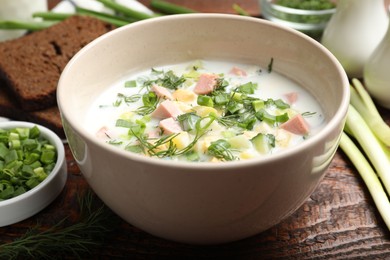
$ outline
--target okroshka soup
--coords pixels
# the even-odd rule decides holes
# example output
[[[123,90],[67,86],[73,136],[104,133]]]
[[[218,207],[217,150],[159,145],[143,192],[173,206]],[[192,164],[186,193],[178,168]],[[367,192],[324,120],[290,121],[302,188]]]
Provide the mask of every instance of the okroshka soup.
[[[94,102],[88,114],[85,126],[91,134],[103,142],[121,149],[146,156],[172,160],[178,160],[196,162],[217,162],[252,159],[273,154],[299,144],[315,135],[325,123],[324,115],[318,102],[306,91],[296,83],[272,70],[273,63],[279,62],[270,57],[269,65],[265,68],[252,64],[242,64],[220,61],[198,60],[168,66],[156,67],[125,77],[107,88]]]

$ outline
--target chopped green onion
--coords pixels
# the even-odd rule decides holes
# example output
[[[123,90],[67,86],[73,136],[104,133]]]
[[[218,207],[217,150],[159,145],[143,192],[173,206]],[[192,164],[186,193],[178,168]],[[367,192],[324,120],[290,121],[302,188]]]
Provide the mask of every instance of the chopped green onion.
[[[40,131],[38,127],[36,126],[32,127],[29,131],[29,138],[34,139],[38,138],[40,134]]]
[[[149,92],[145,94],[142,97],[143,104],[146,106],[154,106],[158,100],[157,95],[153,92]]]
[[[222,92],[216,92],[214,93],[213,94],[213,99],[215,104],[220,106],[222,105],[226,105],[229,101],[230,98],[228,93]]]
[[[116,122],[115,126],[117,127],[132,128],[130,127],[134,124],[131,121],[123,119],[117,119]]]
[[[41,162],[45,164],[47,164],[54,163],[56,159],[56,151],[55,151],[48,149],[44,149],[41,154],[40,159]]]
[[[200,118],[199,116],[194,113],[190,112],[192,113],[187,113],[179,115],[177,118],[177,119],[181,126],[184,131],[190,131],[196,128],[196,123]]]
[[[193,162],[199,161],[200,160],[200,156],[199,155],[197,152],[191,151],[193,152],[189,152],[185,154],[186,160]]]
[[[252,105],[256,113],[257,112],[260,110],[265,108],[265,102],[262,100],[256,100],[252,102]]]
[[[31,128],[0,129],[0,201],[12,198],[21,194],[35,187],[45,179],[54,167],[57,159],[57,152],[55,146],[51,145],[45,138],[41,137],[39,128],[35,126]]]
[[[277,108],[282,109],[290,108],[290,105],[286,103],[281,99],[276,99],[278,100],[274,100],[274,104]]]
[[[251,114],[247,113],[249,114],[242,114],[239,119],[238,122],[238,126],[245,129],[250,130],[252,130],[254,126],[257,121],[256,117]]]
[[[254,94],[256,89],[257,89],[257,83],[247,82],[249,83],[246,83],[242,85],[237,88],[237,92],[247,94]]]
[[[135,80],[128,80],[130,81],[126,81],[125,84],[125,88],[133,88],[137,87],[137,81]]]
[[[143,149],[141,145],[129,145],[124,148],[127,152],[128,151],[136,153],[143,153]]]
[[[255,113],[256,118],[260,120],[260,121],[264,121],[270,124],[274,124],[276,121],[276,116],[270,114],[264,109],[262,109]]]
[[[230,100],[226,107],[228,111],[232,114],[234,114],[241,110],[243,108],[243,104],[241,103],[239,103],[233,100]]]
[[[275,120],[276,122],[281,123],[288,121],[289,119],[288,113],[284,113],[280,115],[277,115],[275,118]]]
[[[197,99],[197,104],[202,106],[213,107],[214,105],[214,103],[211,97],[204,95],[199,95]]]

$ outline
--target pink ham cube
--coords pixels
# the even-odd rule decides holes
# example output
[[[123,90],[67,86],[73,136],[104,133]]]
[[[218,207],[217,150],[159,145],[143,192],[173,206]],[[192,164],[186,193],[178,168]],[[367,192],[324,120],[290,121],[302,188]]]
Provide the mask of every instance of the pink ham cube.
[[[205,74],[201,74],[197,83],[194,89],[194,92],[199,95],[203,95],[211,93],[217,86],[218,83],[217,78],[218,80],[218,75],[214,74],[204,73]]]
[[[301,114],[297,114],[297,115],[293,117],[287,121],[280,125],[280,129],[281,128],[294,134],[301,135],[307,135],[305,134],[309,133],[309,126]]]
[[[152,116],[156,118],[163,119],[171,117],[175,118],[182,113],[181,111],[174,102],[169,100],[164,100],[166,101],[161,102],[156,109],[152,112]]]
[[[174,99],[172,95],[168,89],[167,88],[156,85],[153,85],[151,89],[157,96],[158,97],[164,99],[172,100]]]
[[[160,121],[159,126],[163,131],[163,133],[168,135],[182,132],[183,131],[178,121],[171,117],[169,118],[167,118]]]

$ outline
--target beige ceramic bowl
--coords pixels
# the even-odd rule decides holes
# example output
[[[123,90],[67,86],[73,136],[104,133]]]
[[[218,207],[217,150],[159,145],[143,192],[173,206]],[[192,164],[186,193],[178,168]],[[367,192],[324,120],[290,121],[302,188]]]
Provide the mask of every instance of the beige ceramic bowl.
[[[100,198],[114,211],[125,220],[137,227],[157,236],[186,243],[209,244],[228,242],[248,237],[268,229],[296,210],[314,190],[324,174],[337,148],[349,102],[349,84],[344,71],[332,54],[314,40],[300,33],[263,20],[232,15],[214,14],[191,14],[170,16],[143,21],[120,28],[99,38],[81,50],[68,64],[60,79],[58,89],[58,102],[70,147],[87,181]],[[274,60],[273,69],[298,82],[319,100],[328,123],[318,134],[301,145],[267,158],[246,161],[219,163],[201,163],[171,162],[133,154],[100,142],[87,132],[85,126],[86,114],[95,98],[124,75],[162,65],[198,59],[218,59],[256,64],[266,67],[273,56]]]

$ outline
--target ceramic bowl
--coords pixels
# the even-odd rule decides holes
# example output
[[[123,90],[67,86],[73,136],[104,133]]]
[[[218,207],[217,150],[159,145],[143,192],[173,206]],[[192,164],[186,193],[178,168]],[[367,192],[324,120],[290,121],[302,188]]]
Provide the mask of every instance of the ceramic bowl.
[[[259,0],[262,15],[264,18],[279,24],[285,26],[295,29],[304,33],[318,40],[320,39],[327,24],[328,24],[329,20],[336,10],[336,8],[321,10],[305,10],[292,8],[283,6],[276,4],[274,0]]]
[[[296,210],[314,190],[322,178],[337,149],[349,102],[349,84],[345,72],[334,56],[316,41],[301,33],[275,24],[265,20],[235,15],[215,14],[188,14],[169,16],[138,22],[115,30],[100,37],[77,53],[64,70],[59,81],[57,97],[67,139],[82,173],[92,188],[109,207],[126,221],[147,232],[163,238],[193,244],[213,244],[234,241],[254,235],[271,227]],[[108,87],[127,74],[145,70],[158,66],[200,59],[225,60],[259,65],[265,67],[269,64],[270,57],[274,58],[273,69],[295,81],[308,91],[320,102],[327,122],[325,127],[317,134],[302,144],[275,155],[254,160],[220,163],[203,163],[171,162],[130,153],[97,140],[95,136],[87,131],[85,123],[88,111],[93,101]]]
[[[50,204],[60,193],[63,189],[65,185],[67,177],[67,172],[64,147],[60,138],[53,132],[47,128],[33,123],[17,121],[5,121],[0,123],[0,129],[10,129],[18,127],[24,127],[31,128],[36,125],[37,125],[40,130],[42,136],[50,141],[57,149],[57,159],[55,167],[45,180],[30,190],[16,197],[9,199],[0,201],[0,227],[10,225],[26,219],[36,214]]]

